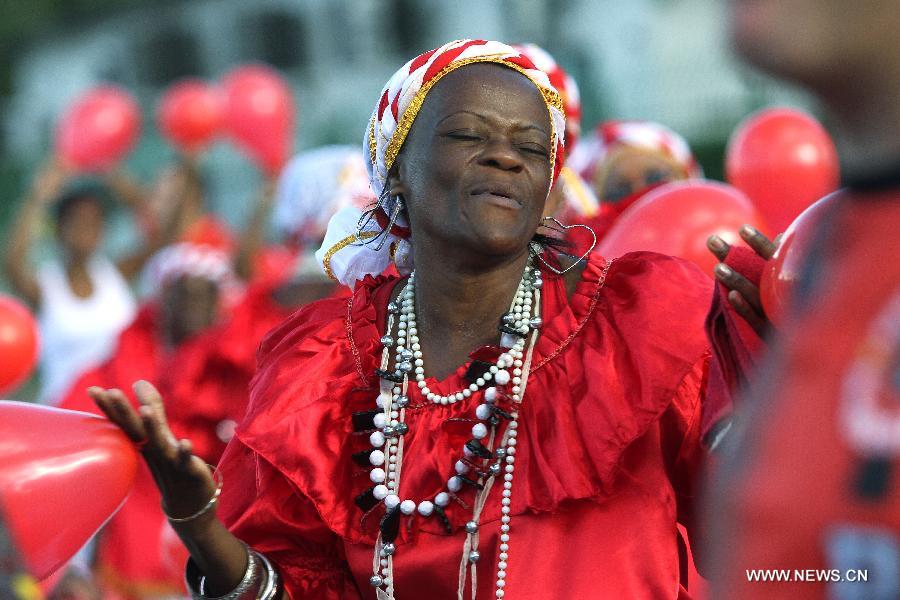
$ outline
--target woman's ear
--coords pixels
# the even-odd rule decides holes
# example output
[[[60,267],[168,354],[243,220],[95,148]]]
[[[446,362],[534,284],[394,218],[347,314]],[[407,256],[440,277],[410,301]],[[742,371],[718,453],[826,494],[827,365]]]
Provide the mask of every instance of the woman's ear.
[[[404,198],[408,197],[408,190],[400,175],[399,162],[398,160],[391,168],[388,174],[387,183],[387,188],[391,197],[403,196]]]

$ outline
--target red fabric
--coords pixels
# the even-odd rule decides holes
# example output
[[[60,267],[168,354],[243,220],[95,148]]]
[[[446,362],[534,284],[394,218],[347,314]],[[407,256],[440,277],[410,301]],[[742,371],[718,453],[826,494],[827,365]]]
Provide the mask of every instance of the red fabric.
[[[63,402],[63,408],[100,413],[84,391],[89,385],[122,389],[134,401],[131,385],[140,378],[151,381],[158,387],[165,401],[168,421],[175,437],[191,439],[197,454],[210,464],[217,464],[237,422],[242,418],[248,397],[247,389],[255,368],[256,349],[265,332],[288,315],[270,299],[267,288],[251,288],[228,322],[197,335],[169,352],[160,342],[157,312],[151,306],[144,307],[133,324],[121,334],[114,356],[106,363],[80,377]],[[97,568],[104,585],[127,599],[144,599],[184,593],[183,572],[188,554],[160,511],[160,496],[146,467],[142,464],[134,489],[123,506],[105,527],[99,538]]]
[[[704,391],[709,355],[702,325],[712,285],[708,278],[687,262],[651,253],[633,253],[614,261],[601,288],[605,259],[593,254],[573,296],[567,300],[562,279],[546,271],[542,299],[545,323],[534,351],[533,368],[520,418],[515,486],[512,498],[513,528],[507,590],[511,597],[528,599],[689,597],[681,582],[676,519],[692,529],[693,480],[704,452],[700,443],[700,399]],[[374,375],[386,305],[396,277],[361,281],[350,300],[326,299],[300,310],[264,341],[247,416],[220,464],[226,482],[218,513],[235,534],[276,561],[294,598],[375,598],[370,585],[373,545],[383,506],[364,518],[352,499],[369,486],[368,471],[355,465],[350,454],[368,448],[367,434],[352,433],[351,413],[374,408],[379,383]],[[423,402],[413,387],[403,473],[404,494],[419,499],[440,492],[471,429],[473,412],[482,394],[448,407]],[[399,598],[456,598],[457,575],[464,537],[462,528],[472,512],[454,504],[447,509],[454,531],[446,536],[435,520],[411,519],[410,528],[401,527],[395,566]],[[478,597],[491,597],[497,550],[501,486],[491,492],[482,517]],[[430,389],[442,393],[461,386],[465,365],[443,382],[429,381]],[[460,496],[471,502],[470,490]]]
[[[721,282],[717,282],[712,304],[706,322],[706,330],[716,359],[711,366],[708,391],[702,414],[702,434],[705,440],[708,433],[730,416],[733,410],[732,394],[748,381],[764,347],[763,342],[748,323],[738,314],[727,299],[728,289]],[[748,279],[753,284],[759,287],[766,261],[750,249],[742,246],[733,246],[724,263]]]
[[[900,346],[900,235],[900,188],[889,192],[844,194],[834,215],[822,226],[829,228],[828,240],[814,249],[801,279],[807,289],[798,291],[797,303],[788,314],[766,361],[761,366],[733,427],[732,447],[717,472],[708,513],[721,519],[713,523],[715,545],[711,553],[721,585],[717,598],[744,599],[800,600],[826,597],[895,598],[900,585],[900,383],[897,378]],[[834,569],[843,577],[848,569],[868,569],[868,583],[829,585],[822,581],[749,583],[746,569],[780,569],[785,570]]]

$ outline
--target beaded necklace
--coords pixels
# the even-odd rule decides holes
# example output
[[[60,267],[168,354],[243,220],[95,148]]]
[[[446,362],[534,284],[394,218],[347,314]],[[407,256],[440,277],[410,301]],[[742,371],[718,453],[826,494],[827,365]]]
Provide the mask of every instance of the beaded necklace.
[[[437,517],[449,533],[452,528],[444,510],[466,484],[476,490],[472,519],[465,524],[466,536],[460,566],[458,591],[462,598],[467,573],[471,572],[472,599],[476,593],[476,565],[480,559],[478,548],[479,518],[493,484],[502,474],[500,541],[496,575],[496,598],[503,598],[509,554],[512,488],[515,465],[519,408],[525,392],[533,347],[540,327],[540,291],[543,284],[540,272],[529,258],[508,311],[500,321],[501,345],[498,356],[490,362],[473,359],[468,386],[450,394],[438,394],[430,390],[425,380],[424,359],[419,341],[415,307],[415,272],[411,273],[397,300],[389,303],[386,333],[381,340],[383,347],[381,365],[375,372],[380,379],[380,392],[376,400],[378,408],[371,419],[375,429],[369,437],[373,450],[368,452],[373,499],[384,503],[386,512],[381,522],[373,559],[373,574],[369,580],[380,600],[394,598],[393,560],[396,550],[394,542],[399,531],[401,515],[423,518]],[[472,438],[464,446],[444,491],[426,499],[401,498],[401,488],[404,436],[410,431],[404,416],[409,403],[410,374],[422,396],[433,403],[447,406],[482,392],[484,401],[474,411],[479,422],[472,427]],[[507,426],[498,443],[499,424],[505,421]]]

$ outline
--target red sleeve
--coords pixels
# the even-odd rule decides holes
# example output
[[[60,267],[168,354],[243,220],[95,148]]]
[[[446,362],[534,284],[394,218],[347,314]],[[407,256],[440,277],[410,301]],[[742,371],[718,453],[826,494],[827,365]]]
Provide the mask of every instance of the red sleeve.
[[[705,323],[706,332],[714,357],[710,370],[709,384],[702,415],[702,437],[707,446],[714,449],[729,426],[733,407],[733,396],[748,379],[764,346],[763,342],[745,320],[738,314],[727,300],[728,289],[718,281],[713,296],[712,304]],[[760,282],[765,261],[748,248],[736,246],[730,250],[725,262],[735,271],[743,275],[758,287]]]
[[[702,406],[705,399],[710,372],[711,355],[707,354],[697,362],[678,387],[672,403],[660,420],[663,454],[667,459],[667,472],[675,493],[678,522],[687,534],[687,544],[680,550],[685,553],[682,557],[683,579],[692,581],[691,587],[696,587],[697,572],[694,568],[698,551],[702,549],[702,533],[699,526],[701,520],[696,513],[701,500],[700,490],[704,467],[711,456],[702,442]]]
[[[219,508],[219,514],[226,526],[239,538],[258,551],[266,555],[277,567],[283,579],[286,589],[293,599],[341,600],[361,597],[344,556],[342,543],[336,534],[325,526],[311,501],[300,495],[285,477],[269,463],[235,438],[226,450],[219,467],[224,481],[224,486]]]
[[[694,525],[694,505],[697,499],[697,486],[700,472],[707,459],[707,452],[701,442],[701,408],[706,389],[709,372],[710,358],[708,354],[696,363],[680,384],[670,407],[663,415],[660,422],[662,430],[661,435],[665,449],[664,456],[671,457],[667,469],[675,491],[678,509],[678,521],[690,531]]]

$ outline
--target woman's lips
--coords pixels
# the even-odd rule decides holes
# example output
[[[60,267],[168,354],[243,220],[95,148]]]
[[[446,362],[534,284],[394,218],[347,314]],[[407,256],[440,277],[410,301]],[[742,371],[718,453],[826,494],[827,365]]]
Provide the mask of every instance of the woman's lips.
[[[504,208],[515,209],[520,209],[522,205],[519,201],[513,198],[498,194],[489,192],[472,193],[471,196],[482,202]]]
[[[517,199],[512,190],[508,186],[498,185],[490,185],[488,186],[479,186],[475,188],[470,192],[470,196],[477,199],[482,202],[505,208],[518,209],[522,207],[522,202]]]

